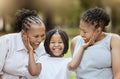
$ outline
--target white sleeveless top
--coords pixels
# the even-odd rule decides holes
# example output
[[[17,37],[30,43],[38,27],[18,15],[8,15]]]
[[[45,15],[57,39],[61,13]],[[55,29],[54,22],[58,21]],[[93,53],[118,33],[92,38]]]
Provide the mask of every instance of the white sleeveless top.
[[[97,42],[93,45],[88,47],[84,52],[81,62],[79,66],[76,70],[76,73],[77,79],[113,79],[112,69],[111,60],[111,55],[110,46],[110,42],[112,35],[113,34],[109,33],[108,34],[105,38],[100,41]],[[78,51],[78,50],[81,46],[83,42],[84,44],[84,41],[81,36],[78,36],[77,42],[74,50],[74,57],[75,55]]]

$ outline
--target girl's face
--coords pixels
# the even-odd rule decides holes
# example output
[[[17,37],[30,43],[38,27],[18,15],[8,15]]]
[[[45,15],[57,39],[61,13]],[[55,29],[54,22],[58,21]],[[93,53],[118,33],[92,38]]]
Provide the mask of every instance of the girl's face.
[[[53,35],[51,38],[49,47],[53,57],[61,57],[63,53],[64,48],[64,44],[62,39],[60,35],[61,34],[56,33],[54,34]]]
[[[85,22],[81,20],[80,23],[80,28],[79,26],[80,30],[80,34],[86,43],[87,42],[91,39],[90,38],[94,35],[95,32],[97,35],[97,31],[96,33],[97,29],[94,28],[96,27],[92,25]]]
[[[36,49],[44,38],[45,34],[45,26],[44,25],[32,24],[31,25],[31,26],[27,32],[28,33],[24,33],[25,36],[26,34],[27,38],[29,38],[30,43],[34,50],[35,49]],[[25,39],[24,38],[24,40],[25,40]],[[26,42],[25,41],[25,43],[26,43]]]

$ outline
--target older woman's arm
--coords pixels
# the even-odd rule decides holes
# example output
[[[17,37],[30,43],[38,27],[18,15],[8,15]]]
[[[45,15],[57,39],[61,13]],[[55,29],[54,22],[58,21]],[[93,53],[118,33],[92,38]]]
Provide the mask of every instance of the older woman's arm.
[[[120,36],[118,35],[113,35],[112,39],[111,40],[111,45],[112,59],[112,67],[114,79],[120,79]]]

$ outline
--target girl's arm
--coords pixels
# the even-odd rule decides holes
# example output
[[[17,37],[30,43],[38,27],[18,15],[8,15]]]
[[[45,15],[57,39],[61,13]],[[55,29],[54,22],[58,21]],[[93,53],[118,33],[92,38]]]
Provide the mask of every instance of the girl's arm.
[[[120,36],[116,35],[113,35],[112,39],[111,40],[111,50],[112,54],[111,52],[112,56],[112,67],[114,79],[120,79]]]

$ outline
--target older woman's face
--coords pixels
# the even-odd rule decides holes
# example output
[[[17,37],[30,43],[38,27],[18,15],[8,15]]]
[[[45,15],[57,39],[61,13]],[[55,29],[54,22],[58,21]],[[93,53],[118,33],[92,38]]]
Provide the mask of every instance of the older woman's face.
[[[80,27],[79,25],[80,30],[80,34],[86,43],[87,42],[88,42],[92,36],[95,30],[95,27],[92,25],[88,23],[81,20],[80,23]]]
[[[29,29],[26,34],[27,34],[27,36],[29,39],[30,43],[34,50],[35,49],[36,49],[43,40],[45,36],[45,26],[44,25],[32,24],[31,25]]]

